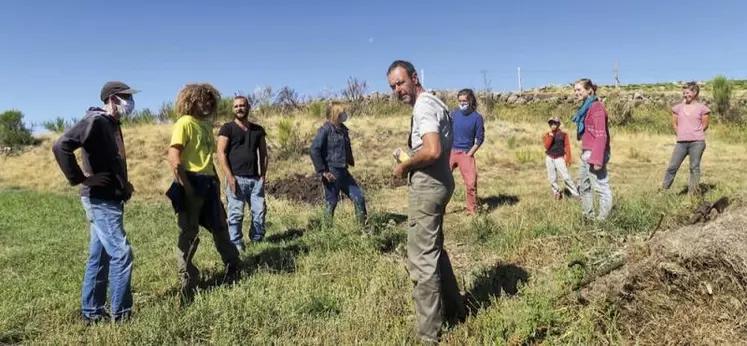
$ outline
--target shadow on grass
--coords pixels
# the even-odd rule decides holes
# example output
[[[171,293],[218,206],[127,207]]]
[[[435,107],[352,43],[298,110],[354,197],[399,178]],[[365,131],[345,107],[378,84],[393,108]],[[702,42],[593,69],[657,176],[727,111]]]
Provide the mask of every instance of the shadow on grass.
[[[483,198],[478,198],[478,203],[481,209],[487,212],[491,212],[501,206],[508,205],[508,206],[517,204],[521,200],[515,195],[509,195],[501,194],[496,196],[491,196]]]
[[[397,250],[400,244],[404,244],[407,240],[407,236],[406,232],[392,231],[377,235],[372,238],[373,244],[376,249],[383,254],[387,253],[391,253]]]
[[[234,283],[239,279],[245,279],[250,277],[260,269],[264,269],[274,273],[290,273],[295,272],[296,266],[296,260],[299,255],[307,254],[309,250],[308,246],[295,244],[282,247],[272,247],[264,250],[258,254],[252,256],[241,261],[239,266],[241,274],[239,278],[233,277],[227,277],[225,269],[213,270],[207,269],[200,274],[200,278],[196,286],[197,290],[203,292],[210,291],[221,286]],[[178,285],[160,294],[155,295],[153,300],[160,300],[166,297],[179,295],[180,289]],[[192,303],[192,296],[182,297],[182,308]]]
[[[288,229],[283,232],[271,235],[265,238],[266,242],[274,244],[293,240],[297,239],[303,236],[306,231],[307,230],[299,228],[297,229]]]
[[[516,295],[519,291],[519,285],[526,283],[529,279],[529,273],[523,268],[513,264],[499,263],[492,267],[484,270],[476,277],[471,290],[466,293],[468,309],[474,315],[480,310],[490,307],[492,297],[500,297],[503,293],[511,296]]]
[[[700,196],[707,194],[707,193],[716,188],[716,184],[700,183],[697,188],[696,194]],[[687,195],[689,192],[689,188],[690,187],[686,186],[677,194],[682,195]]]

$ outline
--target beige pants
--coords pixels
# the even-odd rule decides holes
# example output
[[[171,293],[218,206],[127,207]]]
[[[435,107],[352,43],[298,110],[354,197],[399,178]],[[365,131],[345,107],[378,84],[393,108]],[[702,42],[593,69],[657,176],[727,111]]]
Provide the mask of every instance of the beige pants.
[[[453,178],[445,184],[421,172],[414,172],[410,180],[408,203],[408,231],[407,246],[409,275],[414,284],[413,296],[417,315],[417,332],[420,339],[439,340],[444,315],[461,317],[465,315],[464,303],[447,253],[444,248],[443,221],[446,207],[454,191]]]

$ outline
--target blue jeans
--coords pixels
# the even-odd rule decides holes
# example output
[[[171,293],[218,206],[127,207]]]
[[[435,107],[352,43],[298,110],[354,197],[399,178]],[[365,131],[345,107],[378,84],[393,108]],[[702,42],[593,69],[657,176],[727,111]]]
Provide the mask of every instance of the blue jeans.
[[[252,241],[260,241],[264,238],[265,232],[265,219],[266,209],[265,200],[264,181],[254,177],[251,178],[247,177],[236,176],[236,196],[231,190],[227,183],[226,192],[228,203],[228,226],[231,242],[239,248],[243,248],[243,239],[242,226],[244,215],[244,205],[248,202],[252,211],[252,226],[250,230],[249,237]]]
[[[125,233],[123,225],[123,215],[124,203],[120,201],[101,200],[93,198],[83,197],[81,198],[90,226],[90,235],[89,256],[85,270],[81,300],[83,317],[93,319],[105,316],[107,312],[105,308],[107,288],[109,286],[112,316],[116,320],[129,315],[132,309],[131,276],[133,265],[133,252]]]
[[[367,213],[364,196],[356,181],[346,168],[336,168],[330,167],[329,170],[336,178],[335,182],[330,182],[323,178],[323,182],[325,193],[325,199],[327,204],[326,217],[330,220],[334,217],[334,213],[339,199],[339,194],[341,191],[351,199],[356,209],[356,215],[359,223],[365,224]]]

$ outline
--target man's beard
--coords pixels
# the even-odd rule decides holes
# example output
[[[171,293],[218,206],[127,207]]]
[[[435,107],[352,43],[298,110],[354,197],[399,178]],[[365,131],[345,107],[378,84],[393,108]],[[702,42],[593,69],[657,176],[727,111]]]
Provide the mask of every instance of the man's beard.
[[[248,113],[235,113],[235,119],[242,120],[243,120],[247,119],[248,115]]]

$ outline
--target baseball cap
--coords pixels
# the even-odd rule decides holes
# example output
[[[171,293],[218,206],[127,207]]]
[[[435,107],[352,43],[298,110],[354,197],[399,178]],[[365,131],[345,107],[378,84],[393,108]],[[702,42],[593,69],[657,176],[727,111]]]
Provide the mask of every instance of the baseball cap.
[[[548,123],[551,122],[561,123],[561,121],[559,117],[552,117],[548,119]]]
[[[106,102],[107,99],[112,96],[118,94],[130,94],[130,95],[138,93],[140,91],[131,88],[126,84],[122,82],[116,81],[110,81],[105,83],[101,90],[100,98],[102,102]]]

